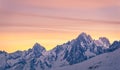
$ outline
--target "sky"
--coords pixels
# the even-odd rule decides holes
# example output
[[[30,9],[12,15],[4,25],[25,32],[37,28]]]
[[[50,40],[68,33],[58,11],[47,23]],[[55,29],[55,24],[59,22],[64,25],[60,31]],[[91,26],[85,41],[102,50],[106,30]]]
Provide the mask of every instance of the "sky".
[[[74,39],[82,32],[84,32],[92,36],[93,39],[99,39],[99,37],[106,37],[110,40],[111,44],[114,40],[120,40],[120,0],[0,0],[0,50],[3,50],[9,52],[13,52],[17,50],[26,50],[30,48],[37,42],[41,44],[43,46],[48,50],[52,49],[53,48],[57,45],[63,44],[64,43],[70,40]]]

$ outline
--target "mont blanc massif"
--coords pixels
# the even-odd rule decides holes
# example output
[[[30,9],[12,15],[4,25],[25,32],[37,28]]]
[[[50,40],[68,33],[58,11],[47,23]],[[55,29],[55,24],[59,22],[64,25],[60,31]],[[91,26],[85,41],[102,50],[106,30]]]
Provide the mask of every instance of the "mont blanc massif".
[[[87,35],[87,34],[83,32],[77,38],[67,42],[68,43],[61,44],[63,45],[58,45],[54,48],[52,50],[46,51],[46,49],[38,43],[35,43],[33,47],[33,48],[23,51],[17,51],[13,53],[8,53],[4,51],[0,51],[0,70],[120,70],[120,41],[114,41],[111,45],[109,41],[106,37],[101,37],[97,40],[92,39],[90,35]]]

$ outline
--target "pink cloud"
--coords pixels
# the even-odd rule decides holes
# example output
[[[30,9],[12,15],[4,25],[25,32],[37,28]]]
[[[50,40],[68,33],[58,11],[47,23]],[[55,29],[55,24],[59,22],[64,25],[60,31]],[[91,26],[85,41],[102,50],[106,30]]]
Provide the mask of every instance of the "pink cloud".
[[[27,6],[25,5],[30,6],[42,7],[45,8],[43,7],[50,8],[88,8],[86,9],[91,8],[98,8],[112,6],[120,6],[120,0],[0,0],[1,3],[4,3],[1,5],[5,5],[3,6],[11,4],[9,5],[22,5]]]

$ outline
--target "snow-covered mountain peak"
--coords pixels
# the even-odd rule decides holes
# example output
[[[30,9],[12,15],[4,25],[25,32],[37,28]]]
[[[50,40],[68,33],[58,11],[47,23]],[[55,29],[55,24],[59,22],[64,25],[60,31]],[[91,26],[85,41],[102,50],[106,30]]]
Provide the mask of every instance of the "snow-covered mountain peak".
[[[99,40],[95,40],[94,42],[97,46],[101,46],[105,48],[109,48],[110,44],[109,39],[108,39],[105,37],[100,37]]]
[[[38,43],[35,43],[32,49],[35,51],[41,51],[41,52],[46,49]]]
[[[91,36],[86,34],[87,33],[82,32],[77,38],[77,40],[84,43],[88,43],[92,42],[92,40]]]
[[[39,57],[44,54],[41,53],[46,51],[46,49],[38,43],[35,43],[33,47],[30,51],[32,51],[32,53],[36,56],[34,57]]]
[[[101,37],[98,39],[106,43],[110,44],[109,39],[105,37]]]
[[[86,33],[82,32],[78,37],[79,38],[84,37],[84,38],[88,36]]]
[[[108,50],[110,51],[110,52],[115,50],[119,48],[120,48],[120,41],[114,41],[112,45],[110,45]]]

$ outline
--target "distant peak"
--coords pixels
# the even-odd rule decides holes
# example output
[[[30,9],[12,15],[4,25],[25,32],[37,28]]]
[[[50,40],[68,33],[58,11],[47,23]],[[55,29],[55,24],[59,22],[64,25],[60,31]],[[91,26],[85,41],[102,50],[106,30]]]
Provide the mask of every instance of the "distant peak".
[[[83,33],[79,34],[78,38],[85,37],[87,37],[87,34],[85,32],[81,32]]]
[[[46,49],[38,43],[35,43],[33,47],[33,50],[38,50],[42,51]]]
[[[77,37],[78,39],[85,38],[86,39],[87,38],[92,40],[91,36],[86,34],[87,33],[83,32]]]
[[[78,36],[86,36],[88,35],[84,32],[83,32]]]
[[[40,44],[36,42],[34,45],[34,47],[38,46],[42,46]]]
[[[91,36],[86,34],[87,33],[83,32],[77,37],[77,40],[82,41],[84,41],[85,43],[85,41],[90,43],[92,40]]]
[[[110,44],[109,39],[105,37],[100,37],[99,40],[103,41],[101,42],[106,42],[106,43]]]
[[[103,39],[101,38],[105,39],[107,37],[99,37],[99,39]]]

